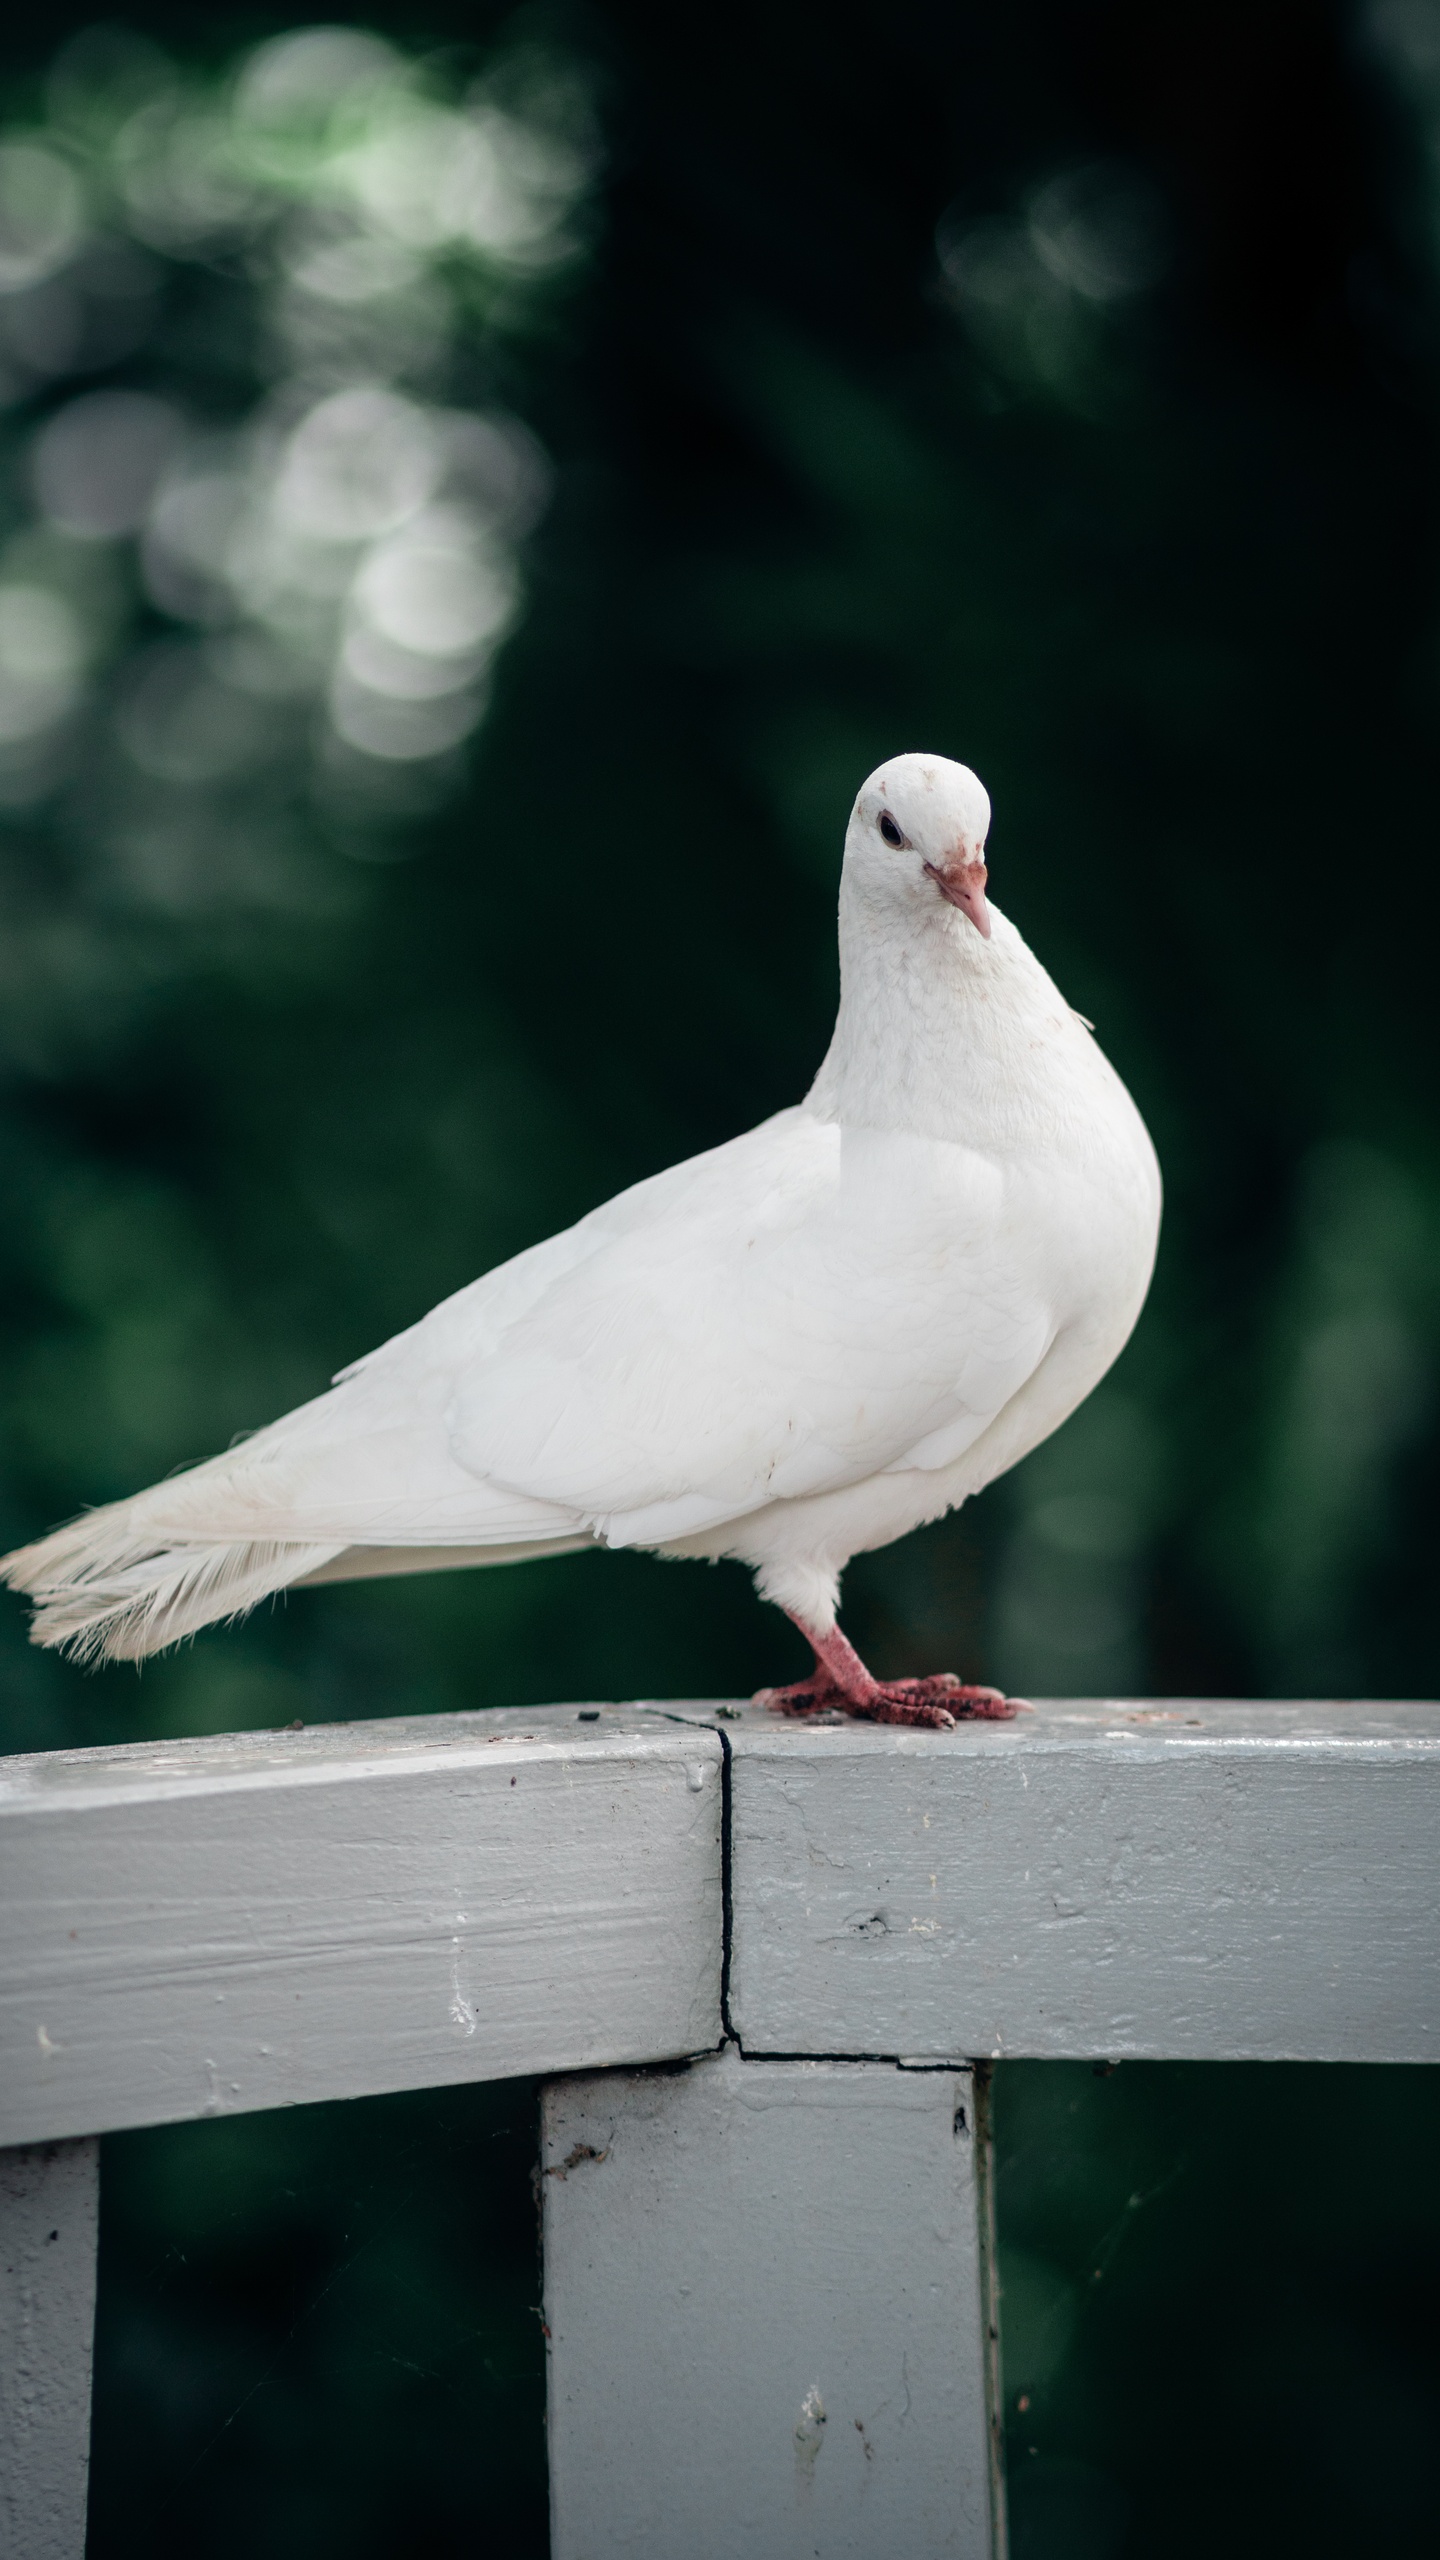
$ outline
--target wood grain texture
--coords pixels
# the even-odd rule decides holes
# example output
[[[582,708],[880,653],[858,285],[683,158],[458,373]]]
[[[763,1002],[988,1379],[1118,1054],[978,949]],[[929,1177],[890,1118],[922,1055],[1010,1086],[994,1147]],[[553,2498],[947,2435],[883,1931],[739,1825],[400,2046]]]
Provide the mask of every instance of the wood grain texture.
[[[0,1761],[0,2139],[8,2143],[319,2099],[690,2053],[719,2041],[721,1752],[716,1736],[657,1714],[569,1708],[515,1714],[435,1717]]]
[[[99,2144],[77,2141],[0,2151],[0,2550],[11,2560],[84,2560],[98,2216]]]
[[[732,2560],[742,2552],[758,2560],[989,2560],[988,2465],[971,2074],[865,2064],[744,2062],[733,2049],[678,2073],[616,2074],[552,2085],[545,2093],[542,2138],[553,2560]]]
[[[883,2053],[938,2059],[1006,2055],[1407,2061],[1440,2059],[1440,1940],[1434,1879],[1440,1862],[1440,1708],[1281,1705],[1053,1701],[1015,1723],[930,1735],[854,1726],[786,1727],[752,1714],[734,1728],[731,2018],[747,2053]]]
[[[962,2060],[977,2054],[1428,2060],[1440,2045],[1440,1976],[1431,1886],[1440,1839],[1440,1711],[1403,1708],[1053,1702],[1017,1724],[913,1735],[848,1723],[818,1728],[704,1702],[417,1719],[0,1761],[0,2138],[12,2144],[193,2115],[520,2072],[635,2063],[707,2049],[719,2039],[721,1740],[733,1751],[732,2019],[748,2051]]]

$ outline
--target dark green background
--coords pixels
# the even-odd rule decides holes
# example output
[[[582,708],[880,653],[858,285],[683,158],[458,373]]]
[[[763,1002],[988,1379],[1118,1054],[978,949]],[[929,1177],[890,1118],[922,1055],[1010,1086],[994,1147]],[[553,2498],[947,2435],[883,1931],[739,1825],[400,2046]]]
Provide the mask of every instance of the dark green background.
[[[223,896],[182,918],[127,904],[57,832],[27,821],[2,831],[7,997],[0,1029],[6,1542],[226,1443],[463,1281],[625,1183],[796,1098],[829,1031],[839,839],[856,781],[884,753],[915,744],[965,756],[993,793],[992,885],[1133,1084],[1168,1176],[1167,1228],[1152,1303],[1114,1381],[1056,1442],[963,1517],[855,1569],[846,1623],[881,1670],[956,1669],[1048,1691],[1433,1694],[1440,1234],[1435,1128],[1437,306],[1423,145],[1426,108],[1345,9],[1300,5],[659,9],[632,3],[525,20],[588,66],[608,147],[589,268],[526,342],[475,354],[474,397],[500,391],[533,420],[558,464],[557,500],[529,551],[531,600],[462,796],[382,865],[329,829],[305,848],[326,888],[305,907]],[[1021,2557],[1434,2548],[1435,2097],[1422,2074],[1007,2065],[998,2083],[1008,2391]],[[528,2092],[501,2089],[126,2137],[109,2145],[93,2550],[429,2554],[542,2548]],[[145,1669],[87,1677],[26,1649],[18,1606],[0,1626],[8,1748],[559,1697],[742,1691],[799,1667],[795,1640],[738,1573],[593,1556],[499,1574],[314,1593]],[[1169,257],[1155,290],[1101,317],[1068,373],[976,339],[943,291],[934,244],[1097,153],[1144,173],[1164,210]],[[214,59],[287,19],[145,11],[134,22]],[[485,51],[502,18],[440,7],[370,23]],[[32,60],[11,35],[13,101],[64,29],[52,16]]]

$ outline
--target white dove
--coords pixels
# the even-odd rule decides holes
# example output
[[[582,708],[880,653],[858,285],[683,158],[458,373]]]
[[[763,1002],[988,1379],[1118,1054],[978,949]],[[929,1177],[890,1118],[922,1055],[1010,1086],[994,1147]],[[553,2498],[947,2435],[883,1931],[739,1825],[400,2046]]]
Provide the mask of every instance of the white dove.
[[[880,1721],[949,1726],[957,1713],[1010,1713],[1000,1694],[941,1675],[919,1681],[876,1681],[836,1625],[839,1580],[847,1561],[955,1508],[1051,1434],[1104,1375],[1132,1331],[1152,1273],[1160,1210],[1160,1173],[1145,1126],[1118,1076],[1012,924],[986,901],[989,797],[968,767],[913,753],[884,764],[861,788],[848,826],[839,905],[841,1001],[831,1046],[806,1099],[729,1142],[647,1180],[478,1280],[339,1375],[332,1389],[224,1455],[85,1517],[3,1560],[4,1578],[36,1600],[35,1640],[93,1658],[139,1658],[288,1586],[372,1575],[510,1562],[597,1544],[744,1563],[814,1648],[813,1678],[767,1696],[789,1713],[839,1707]]]

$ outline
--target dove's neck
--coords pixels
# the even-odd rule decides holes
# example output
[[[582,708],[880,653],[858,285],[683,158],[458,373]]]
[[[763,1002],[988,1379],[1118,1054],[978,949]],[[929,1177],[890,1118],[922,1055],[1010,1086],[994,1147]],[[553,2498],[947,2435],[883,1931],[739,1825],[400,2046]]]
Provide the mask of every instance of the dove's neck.
[[[1054,1126],[1070,1089],[1111,1073],[1077,1018],[1012,924],[992,906],[992,939],[984,941],[964,915],[937,903],[931,913],[881,918],[842,888],[840,919],[841,1000],[832,1043],[803,1107],[814,1116],[846,1126],[897,1130],[982,1148],[1025,1146]]]

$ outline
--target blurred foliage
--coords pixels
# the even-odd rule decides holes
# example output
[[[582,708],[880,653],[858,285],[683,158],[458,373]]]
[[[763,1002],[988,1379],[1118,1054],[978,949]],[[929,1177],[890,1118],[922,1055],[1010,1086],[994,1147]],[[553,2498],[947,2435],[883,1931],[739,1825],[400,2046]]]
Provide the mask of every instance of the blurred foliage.
[[[1203,2559],[1214,2552],[1281,2556],[1381,2549],[1394,2560],[1420,2560],[1436,2546],[1435,2411],[1440,2384],[1434,2309],[1440,2278],[1440,2217],[1432,2171],[1440,2134],[1440,2073],[1322,2066],[1066,2065],[1010,2063],[997,2074],[998,2205],[1004,2241],[1004,2380],[1013,2560]]]
[[[307,864],[294,819],[328,810],[353,832],[383,820],[399,774],[431,801],[455,775],[449,756],[482,717],[488,668],[518,603],[512,539],[532,522],[545,492],[543,458],[515,421],[477,406],[501,349],[534,324],[544,289],[576,259],[566,219],[586,178],[586,117],[575,82],[545,56],[512,48],[457,106],[434,74],[358,28],[305,29],[261,43],[222,78],[187,78],[151,43],[97,27],[64,46],[45,83],[47,118],[0,139],[0,391],[31,427],[9,453],[12,532],[0,568],[0,804],[19,810],[58,800],[62,838],[108,860],[120,902],[147,913],[303,901]],[[463,407],[415,396],[443,389],[467,398]]]
[[[839,843],[856,780],[899,745],[973,761],[995,799],[992,885],[1129,1079],[1156,1135],[1169,1190],[1160,1272],[1135,1344],[1070,1426],[969,1512],[854,1568],[846,1623],[884,1671],[953,1666],[1033,1693],[1433,1693],[1440,1241],[1434,987],[1439,14],[1430,0],[1147,11],[1123,0],[682,14],[639,0],[515,16],[437,4],[336,35],[317,84],[279,15],[137,11],[134,42],[13,38],[0,174],[0,1050],[1,1534],[7,1543],[227,1443],[479,1271],[638,1177],[796,1097],[829,1033]],[[512,1700],[747,1690],[800,1661],[742,1575],[597,1555],[499,1573],[314,1592],[145,1670],[86,1676],[27,1649],[17,1606],[0,1620],[11,1749]],[[1053,2372],[1057,2457],[1104,2475],[1090,2523],[1026,2524],[1034,2553],[1153,2550],[1162,2471],[1200,2461],[1183,2395],[1131,2394],[1123,2337],[1081,2324]],[[1008,2122],[1107,2228],[1111,2139],[1020,2082]],[[1127,2072],[1088,2103],[1132,2107],[1146,2183],[1178,2151],[1177,2080]],[[1188,2226],[1226,2255],[1238,2205],[1219,2133],[1189,2155]],[[1294,2299],[1276,2218],[1252,2225],[1244,2295]],[[1394,2321],[1380,2292],[1344,2352],[1382,2388]],[[192,2341],[152,2366],[151,2424],[185,2354],[230,2353],[198,2293]],[[169,2211],[161,2168],[133,2188],[132,2266]],[[1232,2547],[1275,2549],[1257,2455]],[[230,2147],[216,2197],[260,2126],[133,2140]],[[1253,2072],[1185,2079],[1218,2125]],[[1310,2549],[1352,2547],[1339,2490],[1310,2523]],[[1416,2082],[1388,2074],[1369,2104],[1418,2125]],[[1301,2108],[1282,2136],[1313,2169],[1324,2138]],[[1004,2244],[1047,2255],[1017,2199]]]
[[[538,2140],[534,2086],[519,2082],[172,2127],[106,2143],[89,2552],[106,2560],[146,2560],[159,2550],[205,2555],[205,2560],[314,2560],[384,2553],[386,2560],[452,2560],[486,2551],[543,2556],[547,2542],[537,2217],[530,2179]]]

